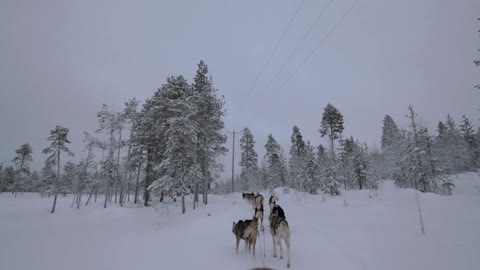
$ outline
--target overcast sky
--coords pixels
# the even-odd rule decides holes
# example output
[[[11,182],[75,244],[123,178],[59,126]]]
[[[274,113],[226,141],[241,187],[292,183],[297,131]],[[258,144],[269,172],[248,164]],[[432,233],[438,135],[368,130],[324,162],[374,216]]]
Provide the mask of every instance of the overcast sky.
[[[478,126],[480,95],[472,86],[480,82],[480,69],[473,66],[473,59],[479,58],[480,39],[477,32],[480,28],[480,0],[360,0],[352,11],[284,87],[280,87],[352,5],[355,0],[335,0],[279,75],[275,77],[290,53],[329,0],[306,0],[272,60],[259,78],[256,88],[250,91],[255,79],[289,22],[301,0],[282,1],[278,0],[246,1],[231,0],[205,1],[46,1],[0,0],[0,161],[9,164],[20,144],[30,142],[34,150],[35,169],[40,169],[46,156],[40,152],[47,146],[46,138],[57,123],[70,129],[71,148],[78,157],[82,156],[82,131],[95,131],[97,126],[96,113],[104,103],[119,111],[127,99],[134,97],[143,101],[152,95],[168,76],[182,74],[191,81],[200,58],[206,62],[220,94],[225,95],[228,114],[225,120],[227,128],[239,130],[245,126],[250,127],[257,142],[257,149],[262,157],[267,134],[271,133],[288,151],[292,125],[297,124],[306,139],[315,144],[327,142],[318,133],[324,106],[331,102],[344,114],[345,134],[378,146],[384,114],[390,114],[400,126],[404,126],[408,104],[412,104],[428,127],[432,128],[449,113],[457,120],[465,113]],[[225,175],[229,175],[231,158],[225,158]]]

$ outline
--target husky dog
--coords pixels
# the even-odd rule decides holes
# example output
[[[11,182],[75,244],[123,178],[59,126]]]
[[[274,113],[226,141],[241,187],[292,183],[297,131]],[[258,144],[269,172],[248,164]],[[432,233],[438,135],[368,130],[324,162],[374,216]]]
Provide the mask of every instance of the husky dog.
[[[272,209],[276,206],[277,206],[277,202],[279,199],[277,195],[276,194],[272,194],[269,200],[270,213],[271,211],[272,213]]]
[[[256,217],[260,220],[260,224],[259,224],[260,226],[258,230],[259,231],[263,231],[263,223],[264,213],[263,204],[261,209],[255,208],[254,217]]]
[[[255,210],[255,208],[263,211],[263,205],[264,197],[260,194],[256,194],[258,195],[254,195],[253,202],[253,207]]]
[[[236,237],[236,253],[238,253],[238,247],[241,239],[245,240],[246,248],[247,252],[251,251],[253,245],[253,258],[255,258],[255,247],[258,234],[258,220],[260,217],[260,212],[256,212],[252,220],[243,220],[245,221],[239,220],[237,223],[233,222],[232,231]]]
[[[290,232],[288,224],[286,220],[285,215],[283,209],[279,206],[274,206],[269,216],[270,230],[272,236],[274,251],[274,257],[276,257],[276,244],[280,245],[280,259],[283,259],[283,251],[281,243],[282,238],[284,240],[287,248],[287,267],[290,268]]]

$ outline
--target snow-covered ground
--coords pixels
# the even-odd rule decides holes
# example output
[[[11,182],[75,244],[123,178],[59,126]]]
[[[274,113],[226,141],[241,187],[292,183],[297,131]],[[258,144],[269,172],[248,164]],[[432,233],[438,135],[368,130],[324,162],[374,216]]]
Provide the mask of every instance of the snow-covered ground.
[[[52,199],[43,199],[35,194],[20,194],[15,198],[5,193],[0,195],[0,269],[10,270],[17,269],[53,270],[100,269],[240,269],[245,270],[266,265],[275,269],[286,269],[286,259],[272,258],[272,241],[268,229],[257,243],[257,259],[245,253],[243,241],[240,246],[239,255],[235,255],[235,238],[231,230],[233,221],[249,218],[254,214],[251,207],[244,202],[239,193],[226,196],[209,196],[209,204],[193,211],[189,200],[187,214],[181,215],[179,206],[151,208],[138,208],[130,204],[123,208],[113,205],[103,210],[101,202],[77,210],[70,207],[72,197],[60,198],[55,215],[49,214]],[[291,230],[291,255],[292,269],[397,269],[401,270],[426,269],[480,269],[480,190],[480,178],[476,173],[460,174],[455,177],[456,188],[453,196],[442,196],[431,194],[420,194],[426,234],[421,235],[414,190],[396,190],[391,181],[384,182],[377,196],[371,195],[370,191],[349,191],[338,197],[308,195],[291,190],[286,195],[283,189],[276,189],[280,194],[280,204],[285,211]],[[262,259],[264,240],[266,257]]]

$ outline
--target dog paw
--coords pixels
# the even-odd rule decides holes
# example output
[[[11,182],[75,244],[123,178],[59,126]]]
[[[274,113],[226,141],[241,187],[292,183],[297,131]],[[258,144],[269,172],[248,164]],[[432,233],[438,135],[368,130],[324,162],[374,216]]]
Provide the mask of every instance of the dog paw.
[[[283,256],[280,256],[280,259],[283,259]]]
[[[290,268],[290,264],[287,264],[287,268]]]
[[[276,258],[276,254],[274,254],[273,257]]]

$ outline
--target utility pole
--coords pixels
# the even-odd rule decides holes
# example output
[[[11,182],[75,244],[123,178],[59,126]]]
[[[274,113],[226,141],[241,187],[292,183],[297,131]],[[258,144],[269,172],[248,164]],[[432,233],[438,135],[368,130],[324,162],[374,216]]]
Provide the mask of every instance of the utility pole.
[[[232,179],[231,177],[232,185],[232,194],[234,191],[234,170],[235,164],[234,160],[235,150],[235,134],[241,132],[236,132],[234,129],[233,131],[226,131],[233,134],[232,143]]]

